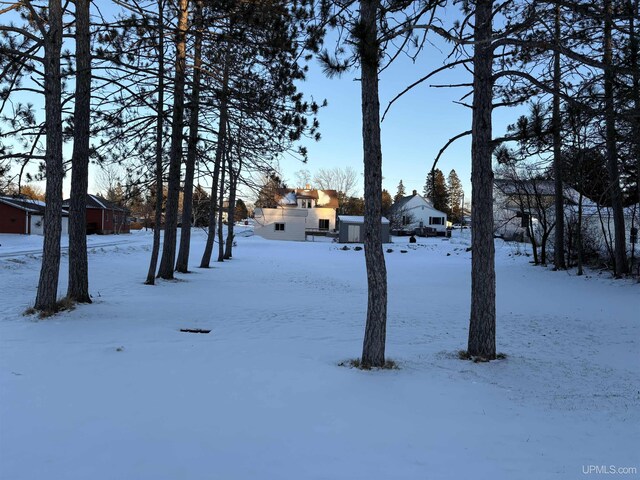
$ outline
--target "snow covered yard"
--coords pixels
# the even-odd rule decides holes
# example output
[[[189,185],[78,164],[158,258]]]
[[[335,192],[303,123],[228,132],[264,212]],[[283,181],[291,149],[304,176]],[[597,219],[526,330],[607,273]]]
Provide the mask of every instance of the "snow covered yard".
[[[203,271],[197,268],[205,237],[194,232],[191,274],[151,287],[141,284],[147,271],[151,234],[104,238],[121,244],[90,247],[90,287],[95,303],[42,321],[20,315],[33,302],[39,270],[38,255],[4,255],[0,259],[0,476],[1,480],[64,479],[463,479],[576,479],[591,465],[640,468],[639,287],[634,283],[576,276],[534,267],[510,245],[497,240],[498,348],[508,359],[481,365],[456,359],[457,350],[465,348],[469,313],[470,263],[467,238],[422,239],[413,247],[400,238],[386,255],[389,278],[388,356],[400,363],[400,370],[368,372],[336,366],[339,362],[360,355],[366,304],[365,254],[322,241],[301,243],[268,241],[257,237],[239,237],[233,260]],[[210,334],[181,333],[180,328],[212,329]],[[16,252],[23,251],[1,235],[0,255],[10,243]]]

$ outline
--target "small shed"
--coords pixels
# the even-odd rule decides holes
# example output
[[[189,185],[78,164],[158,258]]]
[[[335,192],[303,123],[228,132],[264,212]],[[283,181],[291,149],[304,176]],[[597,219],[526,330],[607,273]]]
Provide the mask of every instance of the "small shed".
[[[338,218],[339,227],[338,225],[339,234],[338,239],[340,243],[364,243],[364,216],[346,216],[340,215]],[[390,243],[390,223],[388,219],[384,217],[381,217],[381,229],[382,243]]]

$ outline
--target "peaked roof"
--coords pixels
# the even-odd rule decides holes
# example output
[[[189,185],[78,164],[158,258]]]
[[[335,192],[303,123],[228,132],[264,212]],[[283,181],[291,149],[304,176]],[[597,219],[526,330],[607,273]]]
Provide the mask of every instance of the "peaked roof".
[[[499,189],[502,194],[509,195],[526,195],[555,196],[555,183],[553,179],[537,180],[514,180],[510,179],[496,178],[494,182],[495,187]],[[579,192],[572,187],[565,184],[563,188],[563,196],[567,205],[578,205],[580,198]],[[583,195],[582,200],[583,206],[597,206],[596,202]]]
[[[87,200],[86,204],[87,208],[91,208],[102,209],[107,210],[128,211],[127,209],[119,206],[114,203],[107,200],[100,196],[91,194],[87,194]],[[69,207],[70,199],[63,200],[63,207]]]
[[[433,204],[425,198],[420,195],[420,194],[416,193],[411,195],[403,197],[392,205],[391,210],[394,211],[402,210],[410,201],[416,197],[420,198],[426,205],[435,210],[440,211],[434,208]],[[443,213],[445,212],[440,212]]]
[[[19,209],[25,211],[33,213],[44,214],[44,202],[43,202],[22,197],[14,197],[2,196],[0,198],[0,202],[5,204]]]
[[[46,206],[45,202],[38,200],[31,199],[24,197],[18,197],[0,196],[0,202],[13,207],[27,212],[34,213],[40,215],[44,215],[45,207]],[[62,210],[63,216],[68,216],[68,212],[66,210]]]

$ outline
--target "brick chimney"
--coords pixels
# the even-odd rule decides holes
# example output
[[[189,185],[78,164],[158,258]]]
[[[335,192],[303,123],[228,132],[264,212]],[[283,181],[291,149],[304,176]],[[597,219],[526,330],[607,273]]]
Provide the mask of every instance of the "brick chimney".
[[[413,190],[413,196],[417,195],[417,190]]]

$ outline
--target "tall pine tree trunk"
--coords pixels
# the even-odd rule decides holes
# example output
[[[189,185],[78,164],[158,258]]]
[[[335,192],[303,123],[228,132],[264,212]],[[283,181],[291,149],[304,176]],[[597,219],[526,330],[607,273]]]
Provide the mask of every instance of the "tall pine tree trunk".
[[[164,100],[164,0],[158,0],[158,92],[156,117],[155,162],[155,176],[156,192],[154,220],[154,230],[152,251],[149,268],[145,284],[154,286],[160,245],[162,217],[163,193],[163,146]]]
[[[576,239],[577,243],[577,275],[579,276],[583,275],[583,238],[582,240],[583,210],[582,206],[583,202],[583,194],[579,192],[578,214],[577,231],[577,235]]]
[[[218,219],[217,217],[218,224],[217,228],[218,242],[218,262],[224,262],[224,248],[223,225],[224,201],[225,179],[226,168],[224,163],[228,163],[229,155],[227,148],[225,151],[223,162],[221,169],[221,176],[219,189],[218,208]]]
[[[86,228],[86,206],[88,183],[88,174],[90,139],[91,70],[90,31],[90,0],[76,0],[75,4],[76,8],[75,16],[76,26],[76,85],[74,115],[74,141],[72,157],[72,173],[69,218],[69,279],[67,297],[75,301],[85,303],[91,303],[88,288],[88,266]]]
[[[555,188],[554,200],[555,210],[555,218],[556,224],[555,228],[554,249],[554,265],[556,270],[565,270],[566,266],[564,253],[565,237],[564,206],[564,193],[562,159],[562,144],[561,129],[562,125],[560,103],[561,73],[561,59],[559,50],[561,34],[561,12],[560,1],[555,3],[554,22],[554,42],[557,48],[554,52],[553,81],[553,110],[552,114],[553,136],[553,168]]]
[[[229,77],[228,57],[225,55],[225,64],[223,74],[223,78],[220,103],[219,125],[218,130],[214,169],[212,181],[209,217],[209,225],[207,239],[200,265],[200,268],[209,268],[214,245],[216,228],[217,194],[221,165],[224,160],[225,145],[227,134],[227,104]]]
[[[630,65],[633,72],[632,79],[632,87],[631,91],[634,111],[631,118],[632,124],[632,143],[633,141],[632,151],[634,152],[636,168],[636,201],[640,203],[640,65],[638,59],[640,48],[640,41],[638,37],[637,21],[640,17],[640,0],[629,0],[628,4],[629,14],[629,31]],[[632,273],[634,273],[635,265],[632,265]],[[633,227],[638,228],[638,224],[634,224]],[[633,251],[635,251],[635,245],[632,245]],[[636,259],[632,258],[632,262]],[[640,275],[638,280],[640,283]]]
[[[46,176],[46,204],[44,216],[44,233],[42,262],[34,309],[45,312],[54,312],[56,308],[61,254],[60,250],[62,211],[62,184],[64,172],[62,158],[62,117],[61,94],[61,74],[60,70],[63,27],[62,20],[63,14],[60,0],[48,0],[48,21],[49,29],[44,36],[44,71],[46,150],[45,158]]]
[[[471,308],[468,345],[468,354],[486,359],[496,359],[496,316],[495,297],[496,293],[494,240],[493,235],[493,182],[492,159],[492,116],[493,82],[492,75],[493,51],[491,43],[492,35],[492,14],[493,0],[478,0],[476,4],[475,21],[473,66],[474,64],[472,126],[472,261],[471,282]]]
[[[613,8],[612,0],[604,0],[604,55],[603,59],[604,67],[605,120],[606,136],[606,150],[608,171],[610,178],[610,186],[611,204],[613,212],[614,228],[614,272],[617,278],[628,272],[627,262],[624,214],[618,164],[616,129],[616,115],[614,101],[614,85],[615,75],[613,69],[613,42],[612,38]]]
[[[368,287],[368,305],[361,363],[364,368],[384,367],[385,361],[387,306],[387,276],[381,236],[382,161],[380,126],[378,73],[379,55],[379,46],[377,36],[377,16],[379,9],[379,0],[360,0],[360,22],[362,37],[360,43],[362,122],[364,174],[364,245]]]
[[[186,55],[186,36],[188,24],[188,0],[179,0],[178,28],[176,34],[176,53],[172,126],[168,182],[163,249],[158,273],[158,277],[165,279],[173,279],[176,249],[178,211],[180,188],[180,181],[182,158],[182,145],[184,114],[184,102]]]
[[[229,195],[227,231],[226,244],[225,246],[224,259],[232,259],[232,251],[234,236],[235,213],[237,185],[241,166],[240,160],[238,160],[238,169],[234,170],[231,161],[229,167]],[[238,152],[241,150],[238,146]]]
[[[175,270],[182,273],[187,273],[190,248],[191,220],[193,208],[193,188],[199,131],[200,97],[201,60],[202,40],[202,0],[196,0],[195,23],[197,29],[195,35],[194,60],[193,85],[191,98],[190,121],[190,128],[187,151],[183,203],[180,245]]]

